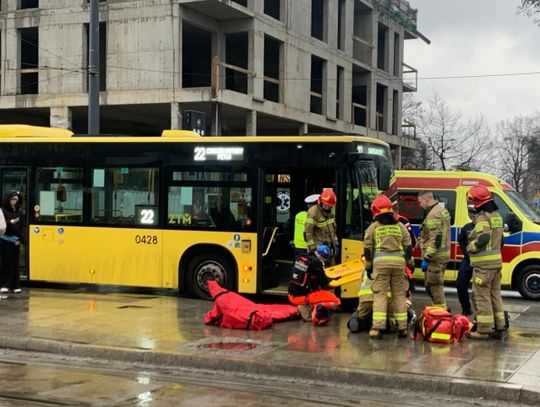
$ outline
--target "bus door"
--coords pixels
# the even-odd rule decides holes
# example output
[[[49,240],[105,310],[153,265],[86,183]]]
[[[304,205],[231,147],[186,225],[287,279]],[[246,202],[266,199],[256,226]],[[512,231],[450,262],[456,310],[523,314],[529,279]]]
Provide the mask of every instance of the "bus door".
[[[24,219],[22,219],[24,225],[29,225],[28,212],[28,174],[29,172],[27,168],[15,167],[0,167],[1,192],[2,206],[3,204],[4,196],[10,192],[17,191],[22,195],[22,203],[21,210],[24,215]],[[22,245],[20,252],[20,265],[21,277],[28,278],[26,257],[27,252],[26,245]]]
[[[262,224],[261,233],[259,237],[260,256],[260,260],[262,275],[262,290],[277,286],[279,283],[279,276],[277,259],[279,239],[283,236],[290,209],[290,174],[285,174],[275,170],[265,170],[262,174],[261,203],[262,213],[260,217]]]

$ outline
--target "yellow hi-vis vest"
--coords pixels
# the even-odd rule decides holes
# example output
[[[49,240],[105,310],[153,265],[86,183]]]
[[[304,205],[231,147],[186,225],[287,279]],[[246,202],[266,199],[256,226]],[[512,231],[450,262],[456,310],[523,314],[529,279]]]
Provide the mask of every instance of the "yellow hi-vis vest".
[[[307,211],[303,211],[298,213],[295,217],[294,232],[294,245],[296,249],[307,249],[308,246],[304,236],[304,229],[305,221],[307,217]]]

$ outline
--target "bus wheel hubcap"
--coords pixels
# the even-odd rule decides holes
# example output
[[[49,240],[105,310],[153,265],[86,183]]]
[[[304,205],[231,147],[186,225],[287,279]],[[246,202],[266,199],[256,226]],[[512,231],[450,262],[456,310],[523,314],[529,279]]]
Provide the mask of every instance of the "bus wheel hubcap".
[[[529,291],[533,293],[537,293],[540,292],[540,274],[538,273],[534,273],[527,276],[525,283]]]
[[[224,286],[226,282],[226,276],[225,272],[223,268],[220,264],[215,262],[210,261],[204,263],[200,266],[196,275],[197,285],[207,291],[207,281],[214,280],[222,286]]]

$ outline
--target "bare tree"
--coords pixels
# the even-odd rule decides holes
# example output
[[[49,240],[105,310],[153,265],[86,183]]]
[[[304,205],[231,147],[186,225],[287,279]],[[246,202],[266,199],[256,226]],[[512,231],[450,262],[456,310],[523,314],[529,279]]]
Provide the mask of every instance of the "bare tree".
[[[491,143],[489,129],[482,115],[473,119],[465,120],[461,112],[452,110],[448,105],[435,91],[426,111],[423,111],[418,120],[417,131],[420,138],[426,145],[428,156],[431,155],[434,169],[448,170],[452,167],[474,167],[482,164],[481,158]]]
[[[521,4],[518,8],[520,12],[530,17],[540,15],[540,0],[521,0]],[[540,25],[540,17],[535,17],[534,19],[535,23]]]
[[[496,127],[497,139],[497,153],[494,158],[498,164],[500,176],[510,182],[517,191],[521,193],[529,180],[533,174],[529,169],[530,164],[533,160],[535,137],[535,125],[533,117],[526,117],[518,116],[514,118],[499,122]]]

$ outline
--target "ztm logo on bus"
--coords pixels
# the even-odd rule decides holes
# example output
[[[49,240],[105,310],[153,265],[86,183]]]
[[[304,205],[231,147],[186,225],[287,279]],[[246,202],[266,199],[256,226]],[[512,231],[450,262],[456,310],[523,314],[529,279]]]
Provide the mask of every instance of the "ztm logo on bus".
[[[288,192],[279,192],[277,195],[278,202],[277,207],[277,211],[280,213],[288,213],[290,209],[290,196]]]

